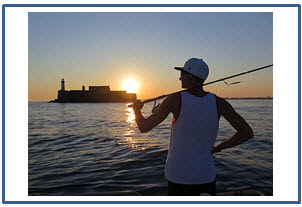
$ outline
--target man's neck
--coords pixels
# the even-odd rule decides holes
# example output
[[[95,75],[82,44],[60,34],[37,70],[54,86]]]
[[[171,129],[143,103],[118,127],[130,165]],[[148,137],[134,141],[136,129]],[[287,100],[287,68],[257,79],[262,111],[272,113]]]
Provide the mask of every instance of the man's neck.
[[[187,92],[193,95],[198,96],[202,96],[208,93],[209,92],[204,91],[203,86],[204,85],[194,85],[196,86],[189,87],[187,90]]]
[[[194,91],[205,91],[203,89],[203,85],[191,85],[193,86],[189,86],[187,89],[187,90]]]

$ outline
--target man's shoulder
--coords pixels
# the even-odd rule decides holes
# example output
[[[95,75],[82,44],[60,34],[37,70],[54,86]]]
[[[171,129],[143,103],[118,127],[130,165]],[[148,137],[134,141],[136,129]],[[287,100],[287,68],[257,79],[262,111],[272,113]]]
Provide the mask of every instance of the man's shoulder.
[[[219,95],[214,94],[216,98],[217,102],[222,103],[226,102],[227,101],[223,98],[218,96]]]
[[[175,94],[171,94],[164,100],[165,104],[169,109],[171,111],[174,113],[177,111],[178,111],[179,106],[180,104],[180,100],[181,96],[180,93],[173,93]]]
[[[229,106],[230,105],[226,99],[218,96],[216,95],[215,94],[217,104],[222,111],[224,108]]]
[[[216,96],[217,104],[219,108],[220,109],[222,114],[234,112],[234,109],[232,105],[224,98],[223,98]]]
[[[178,102],[181,96],[180,92],[171,94],[167,97],[167,101],[169,101],[175,103],[173,102]]]

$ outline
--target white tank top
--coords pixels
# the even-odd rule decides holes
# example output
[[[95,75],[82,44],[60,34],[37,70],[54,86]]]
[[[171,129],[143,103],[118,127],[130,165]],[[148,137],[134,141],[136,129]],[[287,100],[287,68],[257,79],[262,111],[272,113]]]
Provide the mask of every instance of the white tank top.
[[[186,92],[181,92],[181,104],[180,113],[175,123],[172,124],[169,149],[165,169],[165,175],[167,179],[175,183],[184,184],[199,184],[208,183],[214,181],[216,177],[214,159],[211,151],[213,148],[217,137],[219,125],[219,120],[217,111],[216,98],[214,94],[210,93],[202,97],[197,97]]]

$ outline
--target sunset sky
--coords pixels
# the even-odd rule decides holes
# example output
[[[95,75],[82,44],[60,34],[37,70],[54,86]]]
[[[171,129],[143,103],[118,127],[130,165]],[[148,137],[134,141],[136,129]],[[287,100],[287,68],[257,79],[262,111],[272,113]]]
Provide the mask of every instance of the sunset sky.
[[[173,12],[162,13],[152,12],[123,13],[107,12],[84,13],[30,12],[28,18],[28,22],[29,94],[29,101],[48,101],[57,98],[57,93],[60,88],[60,80],[65,78],[65,90],[81,90],[84,85],[88,91],[88,86],[96,86],[109,85],[112,90],[124,90],[125,81],[132,79],[138,83],[137,94],[139,99],[151,98],[177,91],[182,89],[179,79],[180,73],[172,68],[176,66],[183,66],[187,59],[194,57],[201,58],[209,65],[210,71],[207,82],[263,66],[273,64],[273,13],[254,12],[235,13]],[[240,84],[227,86],[222,82],[205,87],[205,90],[213,92],[222,97],[260,97],[273,96],[273,68],[229,80],[228,83],[241,81]]]

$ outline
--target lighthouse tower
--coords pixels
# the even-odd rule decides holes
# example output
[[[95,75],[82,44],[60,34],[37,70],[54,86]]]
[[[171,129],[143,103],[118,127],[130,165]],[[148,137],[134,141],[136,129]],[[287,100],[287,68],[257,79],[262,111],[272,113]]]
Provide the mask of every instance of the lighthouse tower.
[[[63,78],[62,77],[61,86],[61,91],[65,91],[65,82]]]

